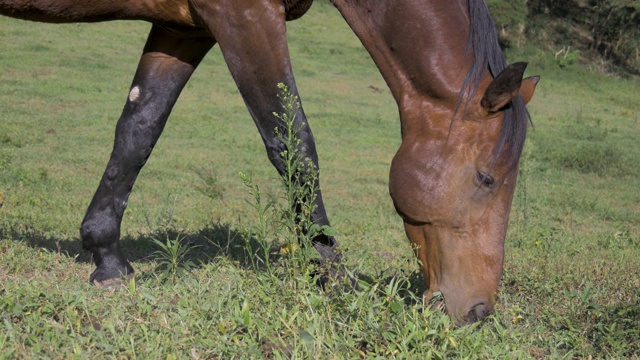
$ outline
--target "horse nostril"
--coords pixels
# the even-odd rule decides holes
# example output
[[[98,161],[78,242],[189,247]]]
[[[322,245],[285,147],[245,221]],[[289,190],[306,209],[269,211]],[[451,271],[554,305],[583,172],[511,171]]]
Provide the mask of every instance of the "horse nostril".
[[[481,320],[490,315],[491,311],[491,309],[483,303],[479,303],[479,304],[474,305],[468,313],[466,319],[467,323],[473,323]]]

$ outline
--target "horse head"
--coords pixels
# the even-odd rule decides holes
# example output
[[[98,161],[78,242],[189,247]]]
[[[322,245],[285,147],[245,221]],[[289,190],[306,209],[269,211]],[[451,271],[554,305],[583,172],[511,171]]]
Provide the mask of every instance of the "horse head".
[[[492,312],[502,270],[504,255],[504,243],[512,198],[515,189],[519,152],[514,159],[509,157],[511,147],[518,146],[513,142],[525,140],[514,138],[505,141],[504,128],[508,128],[515,101],[528,102],[531,98],[539,77],[521,78],[527,64],[517,63],[508,67],[495,78],[488,77],[481,83],[475,96],[457,110],[451,121],[452,112],[445,109],[430,109],[427,127],[419,114],[402,114],[409,118],[414,117],[422,123],[424,130],[405,137],[392,163],[390,178],[390,192],[396,208],[404,221],[406,232],[421,263],[421,269],[427,285],[425,300],[443,307],[458,323],[473,322],[483,318]]]

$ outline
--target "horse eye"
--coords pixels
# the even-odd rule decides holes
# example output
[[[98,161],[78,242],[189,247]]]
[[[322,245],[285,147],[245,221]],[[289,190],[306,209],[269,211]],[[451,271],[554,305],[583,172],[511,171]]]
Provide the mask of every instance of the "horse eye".
[[[491,188],[495,183],[495,182],[494,178],[489,175],[479,171],[477,173],[477,179],[479,183],[483,186]]]

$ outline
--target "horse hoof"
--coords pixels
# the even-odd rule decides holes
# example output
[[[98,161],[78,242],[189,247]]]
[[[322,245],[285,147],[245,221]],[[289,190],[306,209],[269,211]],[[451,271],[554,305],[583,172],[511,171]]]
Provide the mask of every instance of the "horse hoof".
[[[115,291],[115,289],[128,286],[131,280],[135,281],[134,273],[130,273],[116,278],[111,278],[100,281],[95,279],[91,281],[92,285],[96,286],[108,291]]]
[[[326,292],[333,293],[333,292],[346,293],[356,290],[360,290],[357,279],[354,274],[349,273],[343,265],[339,265],[323,269],[316,273],[317,279],[315,283]]]

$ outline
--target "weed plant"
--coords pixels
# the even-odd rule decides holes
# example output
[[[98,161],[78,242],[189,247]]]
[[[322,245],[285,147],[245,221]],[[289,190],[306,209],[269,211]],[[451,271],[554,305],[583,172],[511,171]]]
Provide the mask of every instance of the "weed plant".
[[[315,201],[318,188],[319,171],[310,158],[305,157],[305,149],[301,144],[298,134],[307,124],[296,120],[300,107],[299,100],[285,84],[278,84],[279,93],[278,98],[282,107],[282,112],[273,114],[279,121],[279,126],[274,129],[274,135],[283,146],[278,158],[284,170],[280,177],[281,201],[271,200],[264,202],[260,188],[253,180],[251,176],[241,173],[239,175],[252,199],[248,202],[257,217],[251,233],[244,237],[256,242],[261,250],[261,257],[247,252],[253,249],[248,241],[244,246],[251,263],[256,270],[262,264],[273,276],[273,269],[270,259],[274,249],[279,249],[279,254],[284,255],[282,263],[289,271],[293,278],[308,277],[317,272],[311,265],[317,256],[312,245],[312,239],[320,234],[335,235],[329,226],[321,226],[313,223],[311,216],[315,209]],[[283,244],[277,244],[273,239],[283,238]]]
[[[163,242],[157,239],[152,239],[153,243],[159,248],[154,254],[159,267],[159,275],[174,284],[184,275],[196,266],[195,263],[187,258],[189,252],[194,250],[199,246],[190,246],[190,244],[184,243],[179,236],[174,239],[167,238],[165,242]]]

